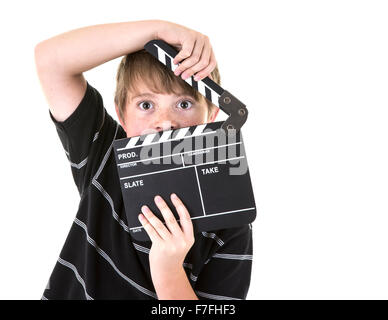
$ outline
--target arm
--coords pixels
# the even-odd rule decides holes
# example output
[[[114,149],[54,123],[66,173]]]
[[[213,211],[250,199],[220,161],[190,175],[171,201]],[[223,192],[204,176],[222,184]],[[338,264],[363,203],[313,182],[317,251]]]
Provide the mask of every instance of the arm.
[[[179,215],[180,225],[176,220],[172,212],[169,208],[164,200],[159,196],[155,196],[155,203],[162,214],[166,224],[166,226],[158,219],[148,207],[144,205],[141,209],[142,213],[138,217],[141,223],[152,241],[152,245],[149,254],[150,268],[152,280],[159,300],[168,299],[176,300],[180,299],[187,300],[199,300],[194,292],[183,268],[183,262],[185,257],[192,246],[195,240],[193,232],[193,227],[189,212],[180,199],[175,194],[171,194],[171,200]]]
[[[181,267],[175,272],[170,272],[164,276],[154,280],[153,283],[159,300],[199,300],[194,291],[188,279],[183,267]]]
[[[108,61],[129,53],[142,49],[145,43],[155,38],[163,22],[159,20],[149,20],[147,21],[138,21],[97,25],[77,29],[61,34],[38,43],[35,48],[35,60],[38,76],[44,93],[48,102],[51,112],[56,120],[63,121],[69,117],[77,107],[85,93],[86,87],[86,81],[82,73]]]
[[[139,21],[95,25],[77,29],[61,34],[38,43],[35,48],[35,60],[38,76],[44,93],[49,104],[50,110],[56,120],[63,121],[73,113],[84,95],[86,88],[86,81],[82,73],[106,62],[132,52],[142,49],[147,42],[153,39],[161,39],[181,49],[173,60],[176,64],[184,60],[175,71],[176,76],[181,74],[184,79],[195,74],[201,79],[209,75],[216,65],[214,54],[208,37],[200,33],[180,25],[161,20],[143,20]]]

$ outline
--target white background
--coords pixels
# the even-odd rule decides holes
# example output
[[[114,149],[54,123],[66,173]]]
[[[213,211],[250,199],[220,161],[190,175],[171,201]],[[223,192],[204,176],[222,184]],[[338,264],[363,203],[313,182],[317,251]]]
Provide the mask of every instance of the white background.
[[[35,70],[33,52],[37,43],[57,34],[88,25],[148,19],[162,19],[185,25],[209,36],[219,65],[223,86],[246,104],[251,114],[243,130],[258,213],[253,225],[254,237],[253,271],[248,299],[388,299],[388,200],[388,154],[387,149],[388,127],[388,9],[385,1],[98,1],[3,1],[0,10],[0,40],[1,140],[0,299],[40,299],[74,219],[79,201],[78,192],[73,182],[70,167],[48,112],[48,106],[40,87]],[[113,101],[115,74],[119,58],[85,73],[86,79],[101,92],[108,112],[116,119]]]

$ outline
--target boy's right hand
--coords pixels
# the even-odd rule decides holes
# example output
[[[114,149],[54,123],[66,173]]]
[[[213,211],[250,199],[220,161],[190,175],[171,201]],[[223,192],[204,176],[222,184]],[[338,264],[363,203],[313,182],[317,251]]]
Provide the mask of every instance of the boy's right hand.
[[[207,77],[213,71],[217,64],[212,47],[210,43],[209,37],[201,33],[178,24],[161,20],[160,23],[161,28],[157,30],[156,38],[164,41],[178,49],[178,53],[173,61],[174,65],[180,63],[173,73],[178,76],[181,74],[182,79],[186,79],[195,74],[194,80],[198,81]]]

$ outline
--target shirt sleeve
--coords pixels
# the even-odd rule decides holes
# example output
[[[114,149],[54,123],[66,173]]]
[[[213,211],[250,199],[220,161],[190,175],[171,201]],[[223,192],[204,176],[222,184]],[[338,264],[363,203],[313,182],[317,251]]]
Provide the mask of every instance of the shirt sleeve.
[[[209,257],[197,278],[195,290],[199,300],[245,300],[247,295],[250,284],[252,267],[253,248],[252,233],[252,225],[248,224],[241,227],[218,230],[214,232],[219,239],[218,244],[215,245],[215,249],[210,253]]]
[[[49,115],[55,126],[61,142],[71,167],[72,174],[79,193],[82,197],[83,192],[91,183],[105,154],[109,148],[115,133],[115,129],[117,123],[107,112],[103,104],[103,100],[99,92],[87,82],[87,87],[83,98],[78,106],[72,114],[64,121],[60,122],[55,119],[49,108]]]

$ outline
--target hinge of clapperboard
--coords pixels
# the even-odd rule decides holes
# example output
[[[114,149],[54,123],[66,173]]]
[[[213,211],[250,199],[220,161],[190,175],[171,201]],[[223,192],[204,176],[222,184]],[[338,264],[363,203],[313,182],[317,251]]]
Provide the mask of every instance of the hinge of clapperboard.
[[[245,105],[229,92],[221,87],[208,77],[205,78],[199,81],[195,81],[193,75],[185,80],[186,82],[228,115],[229,116],[220,127],[229,133],[238,131],[247,120],[248,111]],[[150,40],[144,47],[144,49],[156,58],[170,70],[174,72],[178,65],[173,64],[173,59],[178,53],[172,46],[161,40]]]

